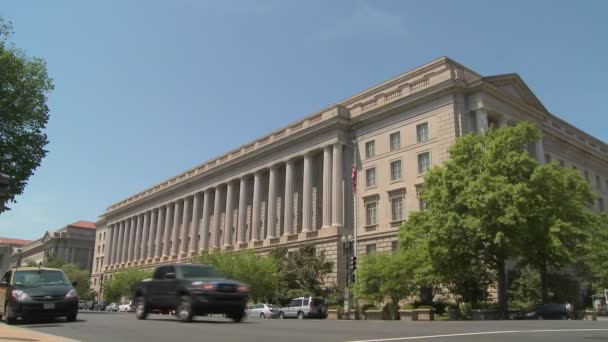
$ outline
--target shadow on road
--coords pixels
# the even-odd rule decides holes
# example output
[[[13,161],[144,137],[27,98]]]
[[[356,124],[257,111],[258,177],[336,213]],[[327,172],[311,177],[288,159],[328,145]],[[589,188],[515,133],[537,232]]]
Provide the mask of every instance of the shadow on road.
[[[152,318],[148,317],[147,320],[154,321],[170,321],[178,323],[187,324],[195,324],[199,323],[206,324],[261,324],[258,322],[254,322],[244,321],[239,323],[235,323],[229,320],[224,321],[214,320],[194,320],[188,323],[183,323],[178,320],[178,319],[170,317],[156,317]]]

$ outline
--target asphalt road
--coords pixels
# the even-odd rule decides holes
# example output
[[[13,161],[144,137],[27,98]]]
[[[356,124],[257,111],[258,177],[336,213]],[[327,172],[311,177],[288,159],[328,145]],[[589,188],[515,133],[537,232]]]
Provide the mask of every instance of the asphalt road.
[[[479,341],[519,342],[524,341],[608,341],[608,321],[472,321],[450,322],[372,321],[299,320],[275,320],[249,319],[242,323],[233,323],[229,320],[219,317],[201,317],[190,323],[181,323],[171,316],[161,315],[151,315],[146,321],[138,321],[132,313],[86,313],[80,313],[77,322],[69,323],[60,319],[54,321],[20,324],[19,327],[86,342],[125,341],[135,342],[174,341],[267,341],[286,342],[331,341],[336,342],[359,341],[379,342],[398,341],[448,341],[452,342]]]

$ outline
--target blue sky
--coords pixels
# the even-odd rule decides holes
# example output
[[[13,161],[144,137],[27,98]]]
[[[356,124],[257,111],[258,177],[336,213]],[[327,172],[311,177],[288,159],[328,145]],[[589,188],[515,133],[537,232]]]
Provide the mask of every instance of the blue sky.
[[[448,56],[485,75],[518,72],[551,112],[606,142],[608,136],[606,108],[608,69],[606,62],[608,47],[606,42],[608,1],[249,1],[14,1],[2,1],[0,16],[13,22],[15,33],[11,41],[31,55],[45,58],[56,88],[49,97],[50,119],[46,131],[49,137],[48,154],[11,211],[0,215],[0,236],[30,239],[40,238],[45,230],[53,230],[78,220],[95,220],[109,205],[202,162],[362,90],[441,56]]]

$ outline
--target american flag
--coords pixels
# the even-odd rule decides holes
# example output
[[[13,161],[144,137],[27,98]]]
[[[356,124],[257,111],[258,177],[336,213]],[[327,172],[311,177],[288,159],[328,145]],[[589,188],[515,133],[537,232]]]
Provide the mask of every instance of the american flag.
[[[353,164],[352,171],[352,181],[353,193],[356,193],[357,191],[357,171],[356,164]]]

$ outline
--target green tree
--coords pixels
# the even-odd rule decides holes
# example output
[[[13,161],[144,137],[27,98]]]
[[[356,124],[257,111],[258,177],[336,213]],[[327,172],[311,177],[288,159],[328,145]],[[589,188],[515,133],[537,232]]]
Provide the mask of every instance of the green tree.
[[[269,254],[277,261],[279,274],[279,286],[276,300],[280,303],[284,303],[291,298],[307,295],[316,295],[321,296],[327,294],[328,290],[323,286],[323,278],[333,271],[333,263],[327,260],[324,251],[317,252],[313,245],[305,245],[290,253],[284,248],[277,248]]]
[[[226,277],[244,282],[249,285],[251,299],[257,302],[267,300],[273,297],[277,289],[278,283],[278,267],[274,258],[257,254],[251,250],[235,252],[231,251],[217,252],[213,252],[199,256],[195,262],[201,263],[213,266],[220,270]]]
[[[487,298],[487,289],[493,282],[492,274],[478,256],[478,246],[470,242],[476,234],[474,231],[462,229],[459,217],[448,213],[423,211],[413,213],[400,231],[400,251],[409,262],[414,265],[414,276],[418,284],[425,284],[439,290],[447,289],[458,304],[462,302],[468,302],[475,306],[478,302]],[[449,240],[450,244],[443,242]]]
[[[141,281],[152,277],[152,270],[132,269],[128,269],[123,272],[115,274],[110,280],[106,280],[103,284],[103,297],[105,301],[114,302],[118,302],[124,297],[130,298],[132,295],[134,285]]]
[[[577,171],[559,166],[554,163],[538,166],[532,173],[529,184],[533,195],[530,199],[530,212],[528,216],[523,248],[521,253],[525,262],[536,268],[540,275],[541,299],[544,304],[549,301],[548,275],[549,269],[560,269],[576,261],[578,256],[584,253],[584,247],[591,225],[586,207],[594,200],[594,194],[590,187]]]
[[[73,264],[65,264],[60,267],[65,273],[68,277],[71,282],[77,282],[76,291],[80,299],[90,299],[90,274],[88,270],[82,269],[78,266]]]
[[[390,254],[388,253],[380,253],[364,256],[359,264],[355,286],[355,291],[358,297],[379,305],[387,300],[390,300],[393,308],[398,308],[399,302],[403,299],[417,292],[418,287],[414,280],[414,266],[411,259],[406,258],[403,253]],[[392,319],[396,319],[399,311],[393,310],[389,310]]]
[[[589,237],[585,244],[585,254],[581,261],[582,266],[586,269],[585,276],[590,281],[594,291],[602,290],[608,287],[608,213],[598,214],[589,213],[588,217],[590,224]]]
[[[450,159],[442,166],[431,169],[425,176],[424,187],[420,196],[427,204],[426,213],[420,216],[421,221],[428,220],[429,232],[418,232],[436,252],[429,252],[431,266],[446,262],[439,259],[454,254],[459,260],[468,261],[463,268],[487,268],[495,275],[500,310],[505,317],[508,307],[505,262],[510,258],[518,255],[526,229],[531,193],[528,183],[537,164],[524,149],[540,137],[538,129],[527,123],[521,123],[514,127],[488,130],[485,134],[472,134],[459,138],[450,149]]]
[[[0,119],[0,173],[9,176],[7,202],[16,202],[15,197],[23,192],[27,181],[34,171],[40,164],[47,152],[44,148],[48,143],[46,135],[43,131],[48,121],[47,95],[53,88],[52,80],[48,76],[45,62],[41,59],[28,57],[23,51],[8,43],[7,39],[12,33],[12,25],[0,17],[0,74]],[[0,206],[0,213],[8,209],[4,206]]]

